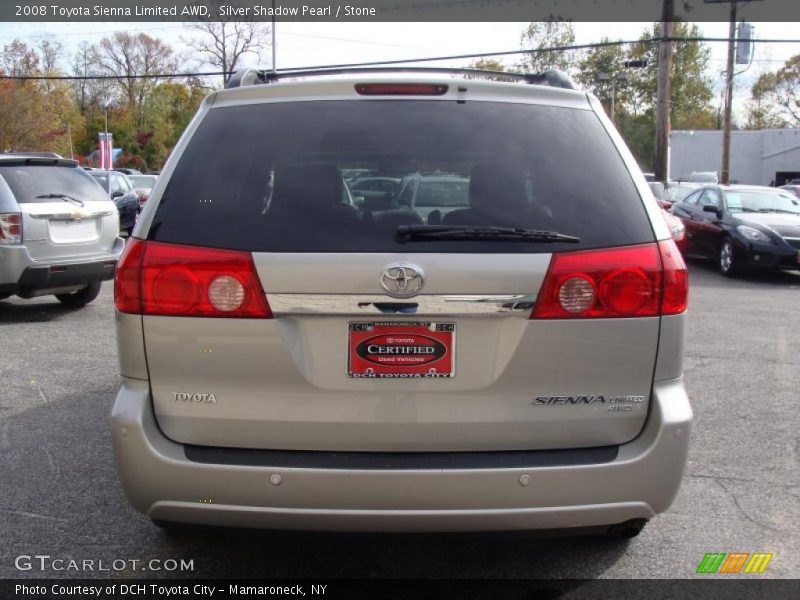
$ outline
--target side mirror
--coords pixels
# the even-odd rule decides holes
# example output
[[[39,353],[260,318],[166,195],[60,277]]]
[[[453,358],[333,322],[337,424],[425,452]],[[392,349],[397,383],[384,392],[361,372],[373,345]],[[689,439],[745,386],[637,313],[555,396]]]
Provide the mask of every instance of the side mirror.
[[[113,192],[110,195],[112,199],[120,197],[124,195],[124,192],[118,190]]]
[[[719,217],[721,213],[721,212],[720,208],[715,205],[705,205],[702,210],[705,212],[713,213],[717,216]]]

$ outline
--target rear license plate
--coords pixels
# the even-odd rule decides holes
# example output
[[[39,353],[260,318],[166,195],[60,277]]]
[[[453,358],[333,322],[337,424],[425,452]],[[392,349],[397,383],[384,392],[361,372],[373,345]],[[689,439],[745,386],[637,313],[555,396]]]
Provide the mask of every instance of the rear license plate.
[[[449,378],[455,376],[455,324],[449,323],[415,322],[350,322],[349,327],[348,354],[348,376],[355,378]]]

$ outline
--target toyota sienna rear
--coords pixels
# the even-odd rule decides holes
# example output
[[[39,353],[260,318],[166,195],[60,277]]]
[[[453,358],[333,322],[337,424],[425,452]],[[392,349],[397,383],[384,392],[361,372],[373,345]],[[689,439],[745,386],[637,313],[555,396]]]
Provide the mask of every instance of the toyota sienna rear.
[[[609,526],[611,531],[633,536],[649,518],[667,509],[677,493],[685,465],[692,414],[681,377],[688,274],[636,162],[596,101],[556,71],[512,83],[454,77],[452,73],[382,71],[285,77],[251,72],[233,79],[240,84],[208,96],[163,170],[118,267],[114,290],[122,384],[112,412],[113,441],[120,480],[132,505],[159,523],[182,522],[288,529],[392,530],[494,530]],[[352,175],[404,182],[360,197]]]

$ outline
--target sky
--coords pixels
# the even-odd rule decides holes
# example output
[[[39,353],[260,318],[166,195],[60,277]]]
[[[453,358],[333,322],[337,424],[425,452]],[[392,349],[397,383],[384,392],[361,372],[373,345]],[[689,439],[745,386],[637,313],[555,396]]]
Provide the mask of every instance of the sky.
[[[406,59],[435,56],[516,50],[520,49],[520,36],[527,23],[279,23],[276,27],[276,52],[278,68],[313,66],[327,64]],[[70,55],[81,41],[95,42],[117,30],[142,31],[168,42],[179,52],[188,52],[184,40],[193,34],[183,24],[171,22],[137,23],[131,22],[78,23],[0,23],[0,45],[7,44],[15,38],[32,41],[51,36],[63,43]],[[747,99],[749,88],[761,72],[778,69],[790,56],[800,53],[800,44],[756,44],[753,64],[737,80],[737,105]],[[598,41],[604,36],[614,39],[637,39],[650,23],[597,23],[575,22],[576,44]],[[755,39],[782,38],[800,39],[799,23],[755,22]],[[711,69],[720,90],[726,61],[727,43],[711,43],[712,56]],[[728,24],[722,22],[698,23],[705,36],[727,38]],[[247,66],[270,67],[271,50],[266,49],[260,62],[254,57],[247,57]],[[430,66],[467,66],[468,60],[433,62]],[[500,59],[507,65],[515,64],[516,57],[511,56]]]

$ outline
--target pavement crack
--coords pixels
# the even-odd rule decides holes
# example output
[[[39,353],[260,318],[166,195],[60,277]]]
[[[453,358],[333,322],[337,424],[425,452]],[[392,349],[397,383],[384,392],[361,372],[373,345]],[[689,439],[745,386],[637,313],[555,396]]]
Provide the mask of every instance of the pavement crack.
[[[42,386],[37,384],[37,388],[39,396],[44,404],[48,404],[49,400],[42,387]]]
[[[761,529],[766,529],[778,533],[788,533],[789,531],[759,522],[752,517],[750,515],[740,504],[737,496],[723,484],[719,477],[710,477],[713,481],[723,489],[731,498],[735,506],[744,518]]]
[[[46,456],[50,471],[53,473],[58,473],[59,471],[57,464],[50,450],[46,446],[42,446],[42,450]]]
[[[695,473],[686,473],[686,477],[704,479],[710,479],[718,482],[721,481],[729,481],[743,483],[751,483],[759,485],[769,485],[782,488],[791,489],[796,486],[790,484],[760,480],[752,478],[735,477],[729,476],[715,475]]]
[[[38,519],[50,520],[54,521],[65,522],[69,521],[69,519],[49,515],[26,511],[4,509],[0,509],[0,513]]]

